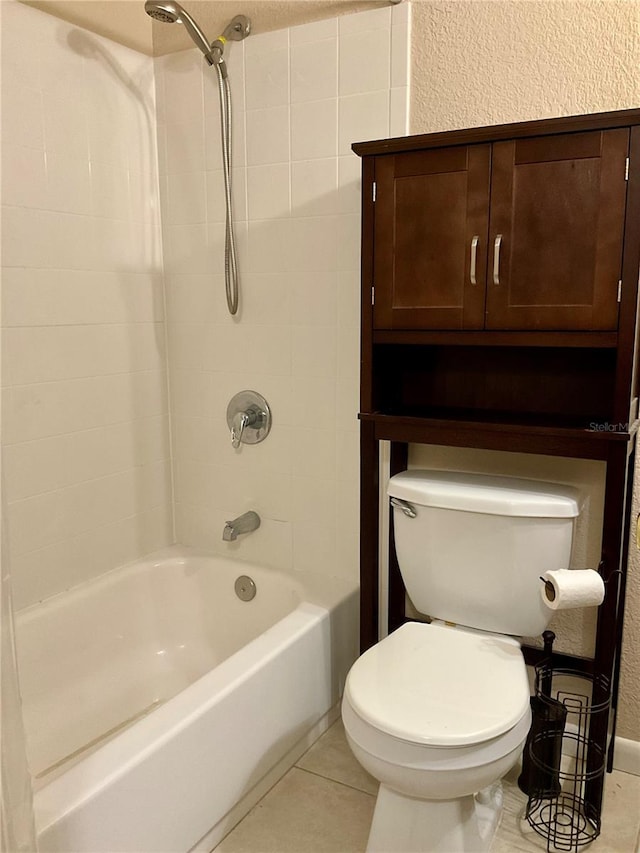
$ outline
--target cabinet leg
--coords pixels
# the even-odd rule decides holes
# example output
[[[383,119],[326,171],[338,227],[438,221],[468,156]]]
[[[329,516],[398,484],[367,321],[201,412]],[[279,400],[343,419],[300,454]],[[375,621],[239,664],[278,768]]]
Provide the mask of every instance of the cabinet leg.
[[[626,566],[628,554],[635,448],[627,457],[627,449],[625,445],[611,448],[607,463],[601,570],[606,589],[605,598],[598,611],[597,636],[594,660],[594,684],[592,700],[593,705],[611,700],[615,715],[624,604]],[[585,784],[585,801],[597,814],[601,813],[604,782],[603,774],[596,773],[607,750],[608,727],[611,711],[609,707],[604,713],[598,714],[589,731],[589,749],[587,753],[587,772],[594,775]],[[611,770],[613,755],[613,737],[609,749],[607,770]]]
[[[390,633],[402,625],[405,620],[405,601],[406,591],[399,567],[396,554],[394,535],[393,513],[390,513],[389,550],[388,560],[389,572],[389,598],[388,629]],[[390,477],[407,469],[408,459],[408,443],[392,442],[390,454]]]
[[[379,574],[378,557],[379,524],[378,520],[379,500],[379,445],[375,438],[375,427],[373,423],[362,420],[360,428],[360,459],[361,465],[360,484],[360,648],[362,653],[378,641]]]

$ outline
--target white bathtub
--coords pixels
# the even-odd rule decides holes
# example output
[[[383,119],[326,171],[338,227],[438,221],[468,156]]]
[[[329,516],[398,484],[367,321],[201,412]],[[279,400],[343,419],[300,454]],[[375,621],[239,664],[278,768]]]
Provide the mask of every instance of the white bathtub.
[[[16,628],[22,692],[31,768],[36,781],[35,806],[40,850],[85,853],[128,851],[132,853],[173,853],[211,849],[330,721],[329,713],[341,694],[346,672],[357,655],[357,593],[354,585],[341,580],[298,573],[289,574],[175,548],[163,551],[19,613]],[[253,577],[258,593],[251,602],[243,602],[234,593],[234,581],[241,573]]]

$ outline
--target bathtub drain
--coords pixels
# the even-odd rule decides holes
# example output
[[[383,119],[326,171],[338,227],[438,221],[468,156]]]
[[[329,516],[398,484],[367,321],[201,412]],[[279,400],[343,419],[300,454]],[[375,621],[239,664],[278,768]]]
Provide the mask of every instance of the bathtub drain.
[[[235,582],[235,591],[238,597],[243,601],[250,601],[256,596],[256,585],[252,578],[243,574],[237,578]]]

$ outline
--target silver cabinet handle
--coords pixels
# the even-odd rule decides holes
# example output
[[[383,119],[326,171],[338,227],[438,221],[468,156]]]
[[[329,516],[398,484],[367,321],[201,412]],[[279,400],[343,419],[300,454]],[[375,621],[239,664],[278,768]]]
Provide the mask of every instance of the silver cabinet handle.
[[[477,250],[479,240],[479,236],[475,235],[472,239],[471,244],[470,267],[470,281],[473,286],[477,284],[476,276],[476,272]]]
[[[407,501],[397,498],[391,497],[390,501],[391,505],[401,510],[407,517],[411,518],[415,518],[417,514],[415,509],[412,504]]]
[[[493,282],[496,286],[500,284],[500,253],[502,238],[502,234],[498,234],[495,239],[494,244],[493,274]]]

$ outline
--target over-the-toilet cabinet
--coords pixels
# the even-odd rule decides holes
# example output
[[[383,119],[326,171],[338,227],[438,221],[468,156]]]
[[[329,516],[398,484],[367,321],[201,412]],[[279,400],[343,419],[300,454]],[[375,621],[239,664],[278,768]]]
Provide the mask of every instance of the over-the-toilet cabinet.
[[[554,134],[475,144],[448,146],[377,156],[375,160],[374,327],[380,329],[614,330],[617,326],[629,135],[628,127],[567,134]]]
[[[381,532],[380,441],[389,441],[390,475],[408,467],[410,443],[602,460],[606,465],[600,570],[607,592],[599,609],[593,658],[554,651],[553,663],[599,676],[597,701],[611,699],[612,721],[608,731],[607,713],[592,728],[588,762],[597,761],[614,739],[634,464],[638,424],[637,317],[640,258],[640,109],[360,143],[352,147],[362,158],[361,498],[361,647],[365,649],[406,620],[405,593],[393,546],[393,525],[388,531],[388,578],[381,583],[379,575]],[[584,796],[599,810],[602,796],[602,780],[593,777]],[[540,648],[523,647],[528,663],[540,662]],[[387,611],[381,614],[379,589],[385,589]]]

